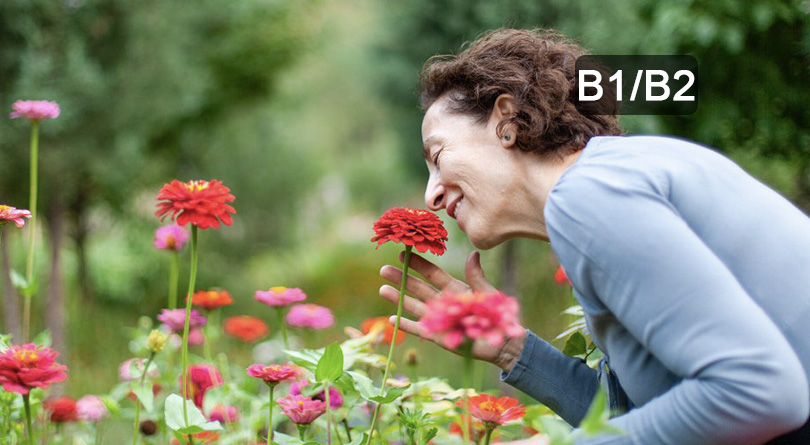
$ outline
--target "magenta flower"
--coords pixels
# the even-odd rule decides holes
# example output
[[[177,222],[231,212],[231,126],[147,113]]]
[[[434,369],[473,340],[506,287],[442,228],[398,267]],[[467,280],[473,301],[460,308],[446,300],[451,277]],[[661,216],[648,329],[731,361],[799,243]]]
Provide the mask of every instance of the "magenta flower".
[[[254,364],[248,367],[246,371],[249,376],[262,379],[267,384],[273,386],[283,381],[287,381],[295,379],[298,376],[299,370],[296,366],[289,364],[272,364],[268,365]]]
[[[188,344],[194,346],[202,346],[205,342],[205,336],[202,330],[198,328],[190,329],[188,337]]]
[[[187,399],[192,399],[197,407],[202,410],[205,393],[211,388],[222,386],[223,382],[223,378],[218,370],[215,366],[208,364],[196,364],[188,367],[188,373],[187,390],[185,395]],[[179,378],[180,389],[182,394],[183,380],[182,374]]]
[[[0,228],[1,228],[10,221],[14,223],[18,228],[22,228],[24,226],[25,222],[23,218],[31,218],[31,212],[27,210],[18,209],[14,207],[4,205],[0,205]]]
[[[136,381],[140,379],[144,371],[145,359],[139,358],[131,358],[121,363],[119,367],[119,378],[123,381]],[[150,366],[151,370],[147,374],[148,377],[158,377],[160,374],[158,368]]]
[[[176,224],[172,224],[158,228],[155,232],[154,248],[162,250],[173,250],[177,251],[181,250],[188,241],[190,236],[188,230]]]
[[[271,307],[282,307],[289,306],[290,304],[302,301],[306,299],[306,295],[298,288],[292,288],[282,287],[272,287],[267,291],[255,291],[255,299]]]
[[[319,400],[316,400],[298,395],[291,395],[278,399],[277,403],[282,409],[285,414],[289,417],[291,421],[299,425],[308,425],[326,412],[326,403]]]
[[[419,320],[426,332],[438,336],[448,348],[454,349],[458,347],[467,339],[473,340],[482,339],[495,346],[500,346],[506,337],[518,336],[524,331],[518,322],[518,313],[519,309],[517,300],[502,293],[495,291],[493,292],[473,292],[454,294],[443,293],[438,298],[428,301],[426,314]]]
[[[329,328],[335,323],[335,318],[331,311],[325,307],[313,304],[300,304],[292,307],[286,317],[286,321],[290,326],[303,327],[317,330]]]
[[[14,119],[20,117],[22,117],[32,121],[40,121],[44,119],[56,119],[60,114],[60,110],[59,106],[56,102],[48,101],[28,101],[18,100],[13,105],[13,110],[10,114],[10,118]]]
[[[339,409],[343,404],[342,393],[337,388],[330,386],[329,389],[329,401],[331,409]],[[292,383],[289,390],[289,394],[294,395],[303,395],[301,389],[309,385],[309,381],[306,379],[305,379]],[[321,391],[311,397],[314,399],[326,402],[325,391]]]
[[[79,419],[84,421],[93,423],[101,421],[108,414],[108,410],[100,397],[93,395],[86,395],[78,400],[76,404]]]
[[[234,423],[238,422],[240,417],[239,414],[238,407],[219,404],[216,404],[211,408],[209,416],[209,421],[217,421],[224,425],[225,424]]]
[[[185,317],[185,309],[163,309],[161,313],[156,318],[163,323],[176,333],[182,333],[184,329]],[[192,309],[190,313],[190,329],[199,328],[205,326],[207,319],[199,313],[196,309]]]

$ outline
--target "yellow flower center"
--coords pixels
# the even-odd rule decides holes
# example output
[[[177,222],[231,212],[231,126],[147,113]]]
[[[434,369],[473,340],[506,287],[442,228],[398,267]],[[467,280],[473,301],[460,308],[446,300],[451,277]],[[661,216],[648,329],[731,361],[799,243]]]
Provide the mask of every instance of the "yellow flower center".
[[[265,370],[276,371],[280,371],[281,369],[281,367],[277,365],[270,365],[264,368]]]
[[[271,287],[270,290],[275,293],[282,293],[286,292],[287,288],[282,286],[274,286],[276,287]]]
[[[185,184],[189,191],[193,192],[197,192],[205,189],[209,187],[209,183],[208,181],[200,180],[196,180],[192,181],[189,181],[189,182]]]
[[[499,414],[503,411],[503,408],[498,404],[492,401],[484,401],[479,404],[479,406],[482,410]]]
[[[303,409],[303,400],[299,400],[298,402],[299,408]]]
[[[35,350],[25,349],[21,349],[14,352],[14,358],[25,365],[31,365],[35,363],[38,359],[38,355]]]
[[[11,206],[4,205],[0,205],[0,212],[1,212],[5,211],[11,208]]]

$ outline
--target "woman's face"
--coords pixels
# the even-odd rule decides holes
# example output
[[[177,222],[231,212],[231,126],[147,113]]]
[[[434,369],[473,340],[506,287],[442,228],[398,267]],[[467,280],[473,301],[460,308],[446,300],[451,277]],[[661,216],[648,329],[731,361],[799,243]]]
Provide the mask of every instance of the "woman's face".
[[[428,208],[434,211],[445,209],[450,217],[456,219],[459,227],[477,248],[488,249],[508,239],[515,193],[520,187],[514,156],[496,132],[496,127],[501,117],[493,115],[487,123],[478,123],[468,116],[450,112],[447,108],[447,98],[443,97],[432,104],[425,114],[422,125],[424,152],[429,171],[429,178],[424,199]]]

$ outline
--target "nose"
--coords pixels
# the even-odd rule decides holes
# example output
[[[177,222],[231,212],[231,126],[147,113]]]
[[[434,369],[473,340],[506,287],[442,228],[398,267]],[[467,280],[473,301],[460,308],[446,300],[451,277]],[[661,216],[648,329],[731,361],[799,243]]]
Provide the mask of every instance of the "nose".
[[[445,208],[446,202],[446,189],[440,182],[435,174],[431,174],[428,180],[425,193],[425,203],[428,208],[433,211],[437,211]]]

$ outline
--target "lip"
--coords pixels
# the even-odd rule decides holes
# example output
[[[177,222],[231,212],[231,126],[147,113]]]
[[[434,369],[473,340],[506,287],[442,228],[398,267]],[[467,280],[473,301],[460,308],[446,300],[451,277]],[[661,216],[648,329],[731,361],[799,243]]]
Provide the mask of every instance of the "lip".
[[[464,197],[460,197],[450,202],[450,203],[447,207],[447,213],[451,218],[456,219],[456,215],[455,213],[457,205],[461,200]]]

